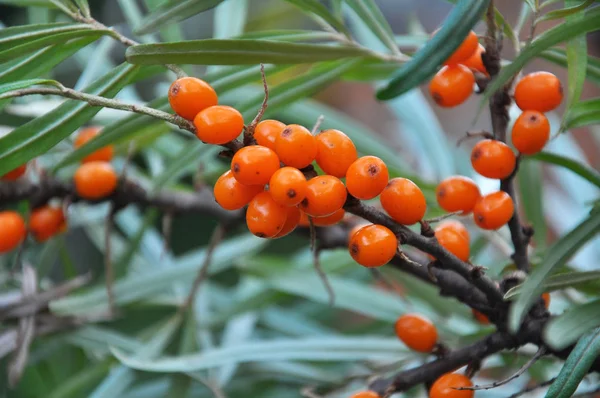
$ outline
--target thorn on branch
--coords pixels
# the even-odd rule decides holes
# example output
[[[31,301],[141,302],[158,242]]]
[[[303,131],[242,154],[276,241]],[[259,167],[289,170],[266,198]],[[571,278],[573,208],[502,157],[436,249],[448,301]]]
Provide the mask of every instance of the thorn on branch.
[[[314,136],[316,134],[325,118],[324,115],[321,114],[317,119],[312,129],[311,130],[311,134]]]
[[[435,231],[432,229],[428,220],[420,220],[419,222],[421,227],[420,232],[421,235],[426,237],[431,238],[435,236]]]
[[[264,98],[261,106],[256,116],[253,120],[250,125],[245,128],[244,133],[244,142],[243,140],[245,146],[252,144],[254,140],[253,135],[254,135],[254,131],[257,125],[261,120],[266,110],[268,105],[269,91],[268,85],[266,79],[264,64],[260,63],[260,69],[261,75],[264,91]]]
[[[484,266],[474,265],[471,271],[471,276],[473,279],[482,278],[480,277],[486,273],[484,271],[488,269]]]

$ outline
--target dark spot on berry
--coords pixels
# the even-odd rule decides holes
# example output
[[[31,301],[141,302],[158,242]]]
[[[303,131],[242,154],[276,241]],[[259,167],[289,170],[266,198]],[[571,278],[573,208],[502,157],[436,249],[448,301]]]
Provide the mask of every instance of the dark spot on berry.
[[[336,146],[331,142],[326,145],[330,148],[334,148]]]
[[[256,171],[255,174],[258,175],[260,174],[260,171]]]
[[[532,122],[537,122],[538,120],[538,119],[537,115],[533,114],[531,116],[530,114],[529,121]]]
[[[254,234],[256,235],[256,236],[261,238],[265,238],[266,236],[267,235],[261,232],[258,232]]]
[[[305,208],[308,207],[309,203],[308,199],[307,198],[303,199],[300,205]]]
[[[559,85],[558,90],[561,95],[563,95],[563,87],[561,82],[559,82]]]
[[[433,91],[432,96],[435,102],[439,105],[441,105],[443,103],[443,99],[442,95],[436,92],[434,92]]]
[[[289,189],[287,192],[287,196],[290,198],[292,198],[296,197],[296,193],[294,189]]]
[[[480,158],[482,154],[482,153],[481,149],[477,148],[472,152],[471,157],[474,160],[476,160]]]
[[[180,84],[177,82],[171,86],[170,93],[172,96],[176,96],[180,90]]]
[[[379,167],[373,164],[370,164],[368,167],[367,171],[370,176],[372,177],[378,174],[379,172]]]
[[[288,127],[287,127],[281,132],[281,136],[283,137],[287,137],[292,134],[292,129]]]
[[[358,245],[355,243],[354,243],[350,245],[350,251],[351,255],[355,256],[358,255],[360,250]]]
[[[238,173],[240,170],[240,165],[238,163],[234,163],[233,168],[232,166],[232,170],[234,173]]]
[[[438,191],[437,196],[440,197],[444,197],[445,195],[445,188],[442,188]]]
[[[478,221],[481,222],[482,222],[486,219],[485,218],[483,215],[479,214],[476,215]]]

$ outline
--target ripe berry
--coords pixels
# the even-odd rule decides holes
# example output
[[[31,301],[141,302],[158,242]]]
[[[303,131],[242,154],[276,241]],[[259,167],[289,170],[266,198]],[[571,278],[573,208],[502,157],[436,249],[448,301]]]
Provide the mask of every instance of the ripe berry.
[[[526,155],[532,155],[541,151],[547,142],[550,136],[550,125],[547,118],[541,112],[529,110],[523,112],[517,119],[514,124],[512,130],[512,143],[519,152]]]
[[[397,222],[401,224],[410,225],[415,223],[422,219],[425,214],[427,206],[425,198],[422,192],[416,184],[410,180],[405,178],[395,178],[390,180],[381,194],[380,199],[381,204],[385,211]]]
[[[193,120],[196,130],[197,137],[202,141],[209,144],[220,145],[231,141],[237,138],[243,130],[244,126],[243,117],[240,112],[233,108],[228,106],[218,105],[214,105],[200,111]]]
[[[470,235],[467,229],[463,223],[457,220],[448,219],[440,222],[436,228],[436,230],[440,229],[449,229],[457,233],[464,239],[467,241],[470,241]]]
[[[42,242],[47,240],[66,229],[66,220],[62,208],[48,205],[46,205],[32,211],[29,221],[29,229],[30,231],[38,241]]]
[[[484,325],[490,324],[489,318],[487,316],[480,312],[474,309],[472,309],[472,313],[475,319],[480,323]]]
[[[283,228],[287,219],[288,209],[284,206],[280,205],[274,201],[269,192],[265,191],[256,195],[249,203],[246,215],[246,220],[249,231],[258,237],[267,238],[271,238],[276,236]]]
[[[235,178],[241,183],[245,185],[264,185],[268,183],[271,177],[280,167],[279,159],[274,151],[266,147],[257,145],[255,146],[248,146],[243,148],[236,152],[231,161],[231,169]]]
[[[308,181],[307,188],[307,193],[305,198],[300,204],[300,209],[312,217],[322,217],[330,215],[342,208],[347,198],[347,192],[343,183],[336,177],[328,175],[324,175],[315,177]]]
[[[465,238],[464,234],[458,230],[454,229],[454,226],[447,224],[446,225],[442,225],[435,228],[435,235],[440,245],[460,259],[464,261],[468,261],[470,254],[469,240]]]
[[[504,179],[510,176],[514,171],[516,164],[516,158],[511,148],[502,142],[495,140],[487,139],[479,142],[474,146],[471,155],[471,163],[476,172],[485,177],[495,179]]]
[[[563,95],[563,90],[561,82],[554,74],[547,72],[535,72],[525,76],[519,81],[515,87],[514,98],[517,105],[521,110],[535,110],[541,112],[548,112],[558,107],[562,101]]]
[[[316,161],[320,168],[326,173],[335,177],[342,178],[346,176],[347,171],[350,166],[358,157],[357,151],[355,146],[351,139],[345,134],[338,130],[333,129],[323,131],[316,137],[318,150],[316,157]]]
[[[25,238],[27,232],[24,220],[17,212],[11,211],[0,211],[0,254],[9,252],[18,246]]]
[[[278,234],[273,237],[275,238],[279,238],[287,235],[294,231],[299,224],[301,217],[302,213],[298,207],[293,206],[291,207],[287,207],[287,217],[284,225],[281,230]]]
[[[82,164],[76,171],[74,175],[74,181],[76,192],[83,198],[93,200],[100,199],[110,195],[115,191],[118,183],[118,177],[112,166],[107,162],[94,161]]]
[[[429,392],[429,398],[473,398],[475,392],[472,390],[458,390],[455,388],[464,387],[470,387],[473,385],[470,379],[463,375],[452,373],[448,373],[443,375],[434,382]]]
[[[512,217],[515,210],[513,201],[507,193],[502,191],[498,191],[481,197],[478,201],[473,210],[473,218],[475,222],[480,228],[488,230],[494,230],[498,229],[507,223]]]
[[[487,76],[489,76],[482,59],[482,54],[485,53],[485,49],[483,45],[479,44],[475,52],[466,60],[462,64],[467,67],[471,69],[479,72]]]
[[[435,102],[440,106],[445,107],[454,107],[461,104],[466,101],[473,91],[475,82],[475,78],[470,69],[463,65],[452,65],[448,66],[444,66],[432,79],[429,86],[430,93]]]
[[[107,145],[86,156],[82,160],[82,162],[85,163],[93,161],[104,161],[108,162],[113,158],[114,154],[114,147],[111,145]],[[82,147],[96,137],[97,137],[100,132],[100,128],[93,126],[86,128],[82,129],[74,141],[74,148],[76,149]]]
[[[378,196],[384,189],[388,183],[389,175],[386,164],[379,158],[374,156],[364,156],[353,162],[348,169],[346,175],[346,186],[349,193],[359,199],[367,200]]]
[[[357,231],[351,238],[349,242],[349,251],[352,257],[357,263],[366,267],[376,267],[381,266],[389,262],[395,255],[398,245],[398,241],[394,233],[385,226],[373,224],[364,227]]]
[[[269,148],[275,151],[275,143],[276,137],[286,126],[285,124],[279,121],[275,120],[264,120],[258,123],[254,131],[254,137],[258,145],[264,146]]]
[[[317,143],[315,138],[308,129],[299,125],[293,124],[287,126],[276,136],[275,145],[275,151],[278,155],[281,161],[286,165],[300,169],[309,165],[315,158],[317,154]]]
[[[297,169],[292,167],[283,167],[276,171],[271,177],[269,183],[269,190],[274,200],[280,204],[286,206],[296,206],[306,197],[307,187],[307,181],[303,173]]]
[[[223,208],[227,210],[237,210],[247,205],[256,195],[265,189],[262,185],[244,185],[237,181],[230,169],[220,176],[214,186],[214,194],[216,202]]]
[[[376,392],[372,391],[360,391],[362,392],[355,393],[355,394],[350,397],[352,398],[381,398]]]
[[[27,164],[24,164],[12,170],[0,177],[0,180],[7,181],[14,181],[18,179],[25,174],[25,173],[27,169]]]
[[[399,317],[395,323],[395,332],[399,339],[408,347],[418,352],[427,353],[431,352],[436,345],[438,336],[436,327],[433,323],[423,316],[416,314],[406,314]]]
[[[542,296],[541,296],[544,302],[545,308],[548,309],[550,304],[550,294],[546,292],[547,293],[543,293]]]
[[[206,82],[200,79],[192,77],[182,77],[173,82],[169,89],[168,99],[172,109],[180,116],[188,120],[193,120],[199,112],[218,103],[218,98],[214,89]]]
[[[469,214],[472,210],[476,202],[481,195],[478,187],[472,179],[464,176],[451,176],[440,182],[436,189],[436,195],[437,201],[441,208],[449,212],[462,211],[463,216]]]
[[[445,64],[448,65],[452,65],[462,63],[467,60],[476,52],[479,45],[478,39],[476,34],[471,30],[462,43],[446,61]]]
[[[360,221],[359,223],[353,226],[350,230],[348,234],[348,240],[350,240],[359,230],[368,225],[373,225],[364,221]]]

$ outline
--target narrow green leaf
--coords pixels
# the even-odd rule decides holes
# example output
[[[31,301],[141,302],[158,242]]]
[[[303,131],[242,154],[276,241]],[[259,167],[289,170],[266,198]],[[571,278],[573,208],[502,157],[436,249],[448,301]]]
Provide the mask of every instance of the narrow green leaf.
[[[549,322],[544,331],[544,341],[549,344],[552,348],[559,350],[565,348],[577,341],[580,337],[594,328],[600,326],[600,299],[583,304],[574,306],[558,317],[554,318]]]
[[[109,372],[112,362],[106,359],[97,363],[92,363],[70,377],[66,380],[58,384],[56,388],[47,395],[47,398],[60,398],[81,396],[92,387],[101,380],[103,376]]]
[[[573,172],[593,184],[600,188],[600,173],[586,165],[573,159],[562,156],[554,153],[546,152],[541,152],[533,156],[524,158],[527,160],[537,160],[565,168]]]
[[[544,212],[543,202],[542,198],[543,194],[543,177],[541,164],[537,162],[522,162],[519,168],[519,173],[517,174],[519,189],[519,195],[520,201],[528,221],[532,223],[535,231],[533,238],[536,244],[536,248],[541,249],[545,248],[547,236],[547,227]]]
[[[308,63],[346,58],[369,57],[368,51],[355,47],[292,43],[263,40],[254,40],[208,39],[159,44],[145,44],[129,47],[126,52],[127,60],[135,64],[162,64],[167,63],[209,65],[233,65],[267,63],[279,64],[287,64]]]
[[[51,36],[77,31],[86,30],[91,30],[90,25],[85,24],[63,23],[47,23],[49,24],[25,25],[0,29],[0,51],[8,49],[30,42]]]
[[[509,315],[509,326],[512,331],[517,331],[523,317],[533,303],[543,292],[543,282],[553,270],[563,265],[572,256],[586,243],[596,235],[600,230],[600,211],[595,211],[553,245],[547,252],[540,264],[526,280],[522,288],[522,293],[517,300],[511,307]]]
[[[141,22],[140,26],[135,29],[135,33],[141,35],[150,33],[168,24],[178,22],[186,19],[205,11],[215,7],[224,0],[169,0],[155,10],[145,18]]]
[[[395,42],[393,32],[385,17],[379,8],[373,0],[346,0],[346,2],[381,41],[387,47],[395,54],[400,54],[398,47]]]
[[[60,83],[54,80],[50,79],[31,79],[18,81],[12,83],[0,84],[0,99],[3,98],[2,94],[13,91],[25,88],[36,85],[43,85],[60,86]]]
[[[525,0],[525,1],[527,4],[531,9],[532,10],[536,10],[536,8],[535,1],[537,0]]]
[[[565,3],[566,7],[562,9],[556,10],[551,11],[543,15],[536,20],[536,24],[545,21],[561,18],[568,17],[585,9],[594,3],[597,0],[586,0],[582,2],[579,0],[566,0]]]
[[[600,120],[600,98],[595,98],[578,102],[570,108],[567,115],[565,115],[565,119],[563,123],[565,129],[569,129],[594,124]]]
[[[75,3],[81,12],[82,12],[83,16],[89,18],[91,14],[90,13],[90,8],[87,0],[74,0]]]
[[[331,33],[322,31],[304,30],[260,30],[262,31],[251,32],[235,37],[238,39],[262,39],[294,42],[311,41],[319,41],[328,40],[332,41],[334,37]]]
[[[567,58],[566,51],[561,48],[556,47],[547,50],[538,55],[538,57],[542,58],[561,66],[567,67]],[[596,83],[594,84],[600,85],[600,58],[594,57],[588,54],[587,59],[587,65],[585,73],[585,78],[590,81]]]
[[[14,6],[25,7],[37,7],[56,8],[55,4],[52,4],[50,0],[0,0],[0,4],[5,4]]]
[[[600,271],[586,271],[584,272],[572,272],[553,275],[544,280],[543,285],[543,291],[547,292],[564,289],[592,282],[600,281]],[[511,299],[520,295],[522,291],[522,285],[518,285],[510,289],[504,296],[505,299]]]
[[[350,34],[345,25],[342,19],[337,17],[328,10],[327,7],[317,0],[284,0],[290,3],[297,7],[303,12],[307,13],[310,15],[314,15],[322,19],[338,31],[346,35]]]

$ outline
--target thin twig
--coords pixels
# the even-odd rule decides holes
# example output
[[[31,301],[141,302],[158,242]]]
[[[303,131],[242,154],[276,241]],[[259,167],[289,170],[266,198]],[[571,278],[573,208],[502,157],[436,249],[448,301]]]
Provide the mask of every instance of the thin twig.
[[[520,391],[509,396],[508,398],[516,398],[529,393],[537,389],[545,387],[551,385],[556,379],[556,377],[553,378],[548,380],[532,386],[526,388]]]
[[[471,138],[476,137],[480,137],[488,139],[492,139],[494,136],[490,133],[486,131],[482,131],[474,132],[467,131],[464,136],[457,140],[456,146],[458,147],[465,141]]]
[[[324,115],[321,114],[317,119],[311,131],[311,134],[314,136],[316,134],[325,118]]]
[[[245,129],[244,134],[244,144],[248,145],[252,142],[253,138],[254,131],[256,127],[263,117],[268,105],[269,91],[268,85],[266,79],[264,64],[260,63],[260,69],[261,75],[264,91],[264,96],[262,104],[257,114],[249,126]]]
[[[440,216],[424,220],[422,221],[429,223],[436,223],[452,217],[455,216],[463,214],[463,211],[456,211],[454,212],[448,213]]]
[[[316,271],[323,283],[328,295],[329,299],[329,304],[332,308],[335,303],[335,294],[333,289],[329,282],[327,276],[321,266],[319,259],[319,255],[320,251],[316,244],[316,229],[312,217],[308,216],[309,223],[310,229],[310,247],[312,251],[313,255],[313,261],[314,267]]]

